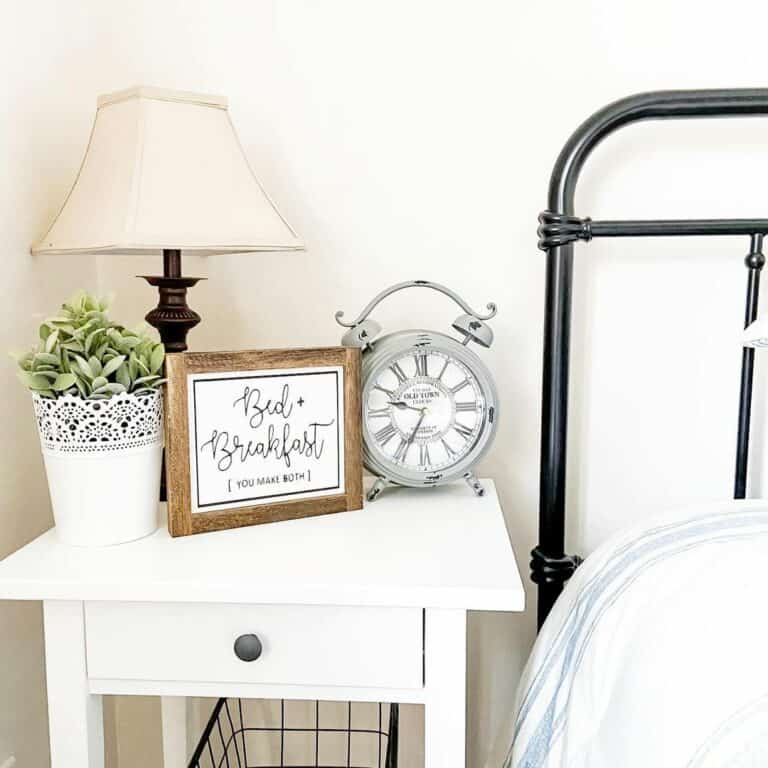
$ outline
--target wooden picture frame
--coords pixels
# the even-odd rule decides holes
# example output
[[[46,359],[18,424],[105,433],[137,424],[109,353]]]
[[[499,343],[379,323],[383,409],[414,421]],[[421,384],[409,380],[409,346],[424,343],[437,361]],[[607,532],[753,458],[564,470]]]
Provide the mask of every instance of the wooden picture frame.
[[[362,474],[360,350],[342,347],[226,352],[187,352],[166,356],[166,478],[169,531],[173,537],[358,509],[362,508]]]

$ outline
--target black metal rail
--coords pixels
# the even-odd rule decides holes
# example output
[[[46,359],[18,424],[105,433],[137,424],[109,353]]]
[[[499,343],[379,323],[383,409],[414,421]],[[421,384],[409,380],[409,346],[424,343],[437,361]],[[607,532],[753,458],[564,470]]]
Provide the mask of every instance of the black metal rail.
[[[539,536],[539,543],[532,553],[532,579],[538,586],[538,622],[540,627],[565,584],[581,560],[564,552],[569,365],[574,242],[599,237],[663,236],[750,236],[751,248],[746,260],[749,273],[745,320],[751,322],[757,310],[760,271],[765,261],[762,251],[762,236],[768,233],[768,219],[596,221],[574,216],[574,196],[581,170],[594,148],[606,137],[623,126],[644,120],[719,117],[768,116],[768,89],[724,89],[720,90],[663,91],[638,94],[613,103],[595,113],[576,130],[561,151],[550,178],[548,208],[540,217],[539,247],[547,252],[543,372]],[[735,480],[735,496],[741,499],[745,494],[753,368],[753,350],[743,350]]]

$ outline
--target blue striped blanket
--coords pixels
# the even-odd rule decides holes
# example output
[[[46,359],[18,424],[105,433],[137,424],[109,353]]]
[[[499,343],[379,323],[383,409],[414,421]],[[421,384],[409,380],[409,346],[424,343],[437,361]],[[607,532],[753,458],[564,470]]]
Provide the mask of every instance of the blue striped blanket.
[[[620,768],[660,766],[768,765],[768,652],[757,639],[768,637],[768,506],[763,502],[729,502],[697,512],[679,511],[614,537],[586,560],[565,590],[539,636],[521,682],[511,740],[502,768]],[[737,763],[735,753],[747,737],[757,752]]]

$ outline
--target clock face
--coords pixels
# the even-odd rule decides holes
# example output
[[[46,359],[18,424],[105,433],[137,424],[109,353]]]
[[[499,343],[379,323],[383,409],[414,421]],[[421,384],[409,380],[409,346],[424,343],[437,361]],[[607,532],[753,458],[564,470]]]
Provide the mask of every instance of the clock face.
[[[426,479],[455,475],[457,468],[467,466],[488,438],[489,399],[478,377],[471,368],[448,348],[431,345],[414,345],[397,351],[381,360],[368,373],[363,395],[365,443],[374,471],[384,470],[388,476],[400,482],[411,480],[415,485]]]

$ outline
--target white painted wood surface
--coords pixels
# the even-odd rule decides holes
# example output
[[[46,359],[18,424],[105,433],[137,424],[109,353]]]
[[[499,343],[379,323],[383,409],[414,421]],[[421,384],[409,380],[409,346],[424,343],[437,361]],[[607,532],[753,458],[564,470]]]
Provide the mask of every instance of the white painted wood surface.
[[[88,671],[90,678],[111,678],[135,680],[266,683],[373,687],[414,688],[422,686],[423,614],[420,609],[304,606],[274,606],[94,602],[85,605]],[[235,655],[233,643],[242,634],[257,634],[263,646],[261,657],[251,662],[244,662]]]
[[[467,627],[466,612],[458,610],[431,609],[426,612],[425,637],[425,768],[465,768],[466,737],[466,635]]]
[[[477,499],[463,482],[433,489],[391,489],[359,511],[172,539],[164,529],[146,539],[112,548],[83,549],[65,546],[51,530],[0,563],[0,599],[38,599],[167,602],[218,602],[223,603],[390,606],[512,611],[523,610],[524,593],[493,482],[484,480],[488,495]]]
[[[104,768],[104,737],[102,699],[89,691],[86,664],[85,626],[82,602],[46,602],[44,607],[45,649],[51,761],[53,768]]]
[[[214,682],[138,680],[127,680],[94,678],[89,681],[89,692],[98,694],[209,698],[225,697],[251,699],[275,699],[370,702],[389,701],[407,704],[423,704],[425,700],[425,688],[409,688],[405,689],[372,687],[324,686],[278,684],[260,684],[237,682]]]
[[[102,694],[155,695],[163,697],[165,768],[182,768],[190,752],[189,709],[184,696],[384,701],[425,704],[426,768],[461,768],[465,762],[466,615],[468,610],[523,610],[524,593],[493,482],[484,481],[489,494],[475,498],[463,483],[425,491],[393,489],[361,511],[176,539],[162,531],[142,541],[110,548],[85,549],[66,546],[50,531],[0,563],[0,599],[44,600],[52,768],[104,768]],[[232,648],[234,637],[252,631],[267,640],[265,658],[250,664],[237,661]]]

